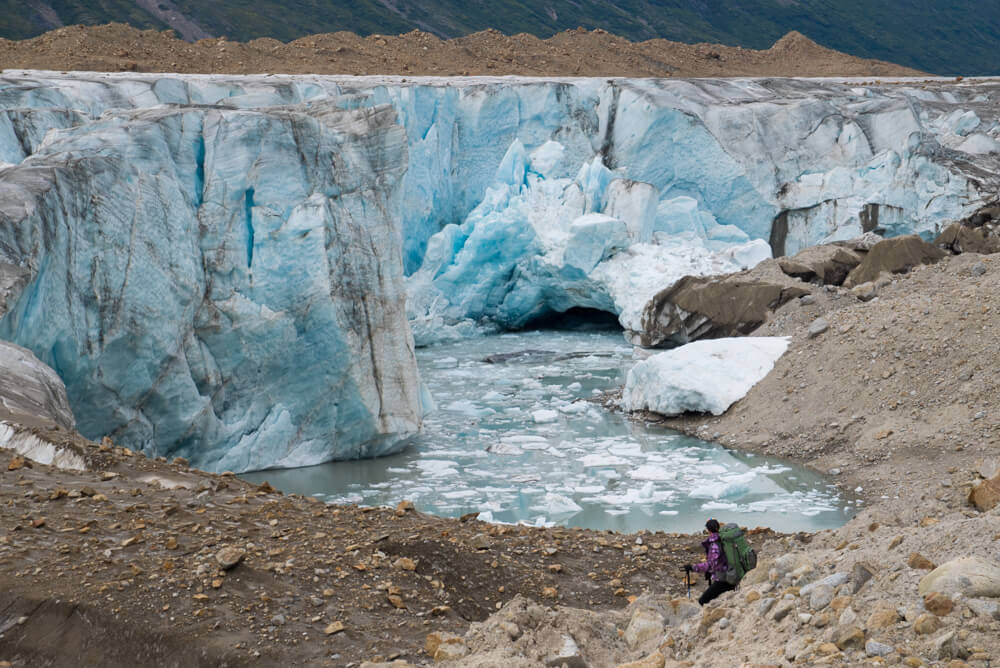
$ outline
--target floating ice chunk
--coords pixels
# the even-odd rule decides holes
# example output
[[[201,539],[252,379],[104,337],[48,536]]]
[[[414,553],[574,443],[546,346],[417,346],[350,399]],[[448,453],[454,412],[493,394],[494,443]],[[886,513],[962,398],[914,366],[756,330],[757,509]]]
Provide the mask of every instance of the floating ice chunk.
[[[541,424],[550,423],[558,421],[559,416],[558,412],[550,409],[540,409],[532,412],[532,418],[535,423]]]
[[[720,510],[727,511],[735,511],[739,510],[738,504],[713,501],[709,501],[702,504],[701,509],[707,511],[716,511]]]
[[[607,454],[595,454],[586,455],[578,459],[585,467],[602,467],[626,465],[630,462],[626,459],[618,456]]]
[[[775,361],[788,349],[789,337],[745,337],[697,341],[656,355],[638,363],[629,371],[623,396],[623,406],[630,411],[646,410],[667,415],[675,415],[687,412],[708,412],[720,416],[733,403],[741,398],[773,368]]]
[[[727,497],[739,496],[749,491],[750,483],[758,476],[753,470],[740,474],[734,474],[723,476],[718,480],[701,483],[690,492],[690,496],[697,498],[712,498],[717,499]]]
[[[559,411],[565,414],[570,414],[574,415],[588,412],[590,408],[590,405],[584,402],[575,402],[573,403],[565,404],[559,408]]]
[[[424,475],[435,477],[458,475],[457,462],[448,460],[423,459],[416,462],[416,464],[421,470]]]
[[[658,512],[659,515],[670,516],[674,516],[679,514],[679,511],[675,510],[662,510]]]
[[[444,410],[462,413],[474,417],[483,417],[495,414],[497,412],[493,409],[488,407],[483,407],[470,400],[460,400],[451,403],[445,406]]]
[[[437,359],[432,363],[435,368],[449,368],[458,366],[458,360],[453,357],[445,357]]]
[[[498,443],[491,445],[487,448],[487,451],[494,455],[511,456],[522,455],[525,451],[517,445],[508,441],[503,440]]]
[[[644,464],[628,472],[628,477],[638,480],[657,481],[666,481],[675,480],[678,473],[674,470],[668,470],[661,466],[653,464]]]
[[[537,510],[543,510],[552,515],[556,516],[573,514],[582,511],[582,507],[570,498],[561,494],[553,493],[546,493],[543,499],[543,504],[535,508]]]
[[[448,499],[456,499],[469,498],[477,496],[479,492],[475,490],[457,490],[453,491],[449,491],[441,493],[441,497]]]

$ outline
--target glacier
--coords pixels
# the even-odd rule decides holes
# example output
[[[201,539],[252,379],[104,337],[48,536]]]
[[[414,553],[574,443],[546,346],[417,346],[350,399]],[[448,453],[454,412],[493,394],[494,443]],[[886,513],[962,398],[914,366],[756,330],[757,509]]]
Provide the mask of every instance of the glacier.
[[[182,455],[206,469],[250,470],[388,453],[404,446],[429,405],[417,378],[412,347],[500,328],[516,328],[575,307],[607,311],[633,331],[647,299],[684,275],[729,272],[809,246],[874,230],[886,236],[915,233],[931,239],[950,221],[968,218],[995,198],[1000,170],[1000,84],[994,80],[873,82],[847,79],[741,79],[673,80],[275,76],[62,73],[6,70],[0,78],[0,269],[0,337],[26,347],[62,376],[82,434],[107,435],[160,456]]]

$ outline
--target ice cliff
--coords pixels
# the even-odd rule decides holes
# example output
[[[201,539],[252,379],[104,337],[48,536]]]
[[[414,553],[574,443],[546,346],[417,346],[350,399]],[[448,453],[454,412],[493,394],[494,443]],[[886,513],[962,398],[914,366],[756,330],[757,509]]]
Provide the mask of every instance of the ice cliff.
[[[18,296],[8,295],[0,336],[30,348],[64,379],[81,432],[94,438],[103,434],[158,455],[184,455],[203,467],[237,470],[318,463],[332,458],[381,454],[418,429],[420,418],[415,362],[407,322],[398,230],[394,220],[399,179],[406,165],[405,135],[387,106],[340,112],[329,105],[243,110],[193,106],[114,110],[88,123],[50,133],[28,158],[0,173],[0,250],[22,287]]]
[[[203,467],[239,470],[387,453],[418,428],[421,411],[408,317],[419,344],[492,326],[517,327],[553,312],[582,307],[608,311],[633,330],[648,298],[683,275],[736,270],[766,257],[875,229],[888,236],[914,232],[930,238],[948,221],[966,217],[996,195],[1000,125],[997,82],[872,82],[821,80],[402,79],[373,77],[116,75],[7,72],[0,79],[0,309],[0,336],[30,349],[62,376],[83,434],[110,435],[159,455],[183,454]]]

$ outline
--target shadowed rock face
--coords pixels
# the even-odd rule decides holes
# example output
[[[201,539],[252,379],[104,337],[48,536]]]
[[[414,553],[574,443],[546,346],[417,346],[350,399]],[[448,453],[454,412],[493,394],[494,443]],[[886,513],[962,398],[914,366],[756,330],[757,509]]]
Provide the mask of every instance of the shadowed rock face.
[[[193,107],[120,112],[90,125],[61,132],[30,158],[6,170],[0,180],[0,261],[24,270],[5,281],[7,310],[0,320],[0,337],[28,346],[63,377],[84,436],[105,436],[156,455],[181,455],[202,468],[239,470],[298,465],[385,453],[418,428],[420,417],[415,361],[406,321],[399,232],[390,214],[406,158],[405,136],[388,106],[346,111],[319,105],[248,110]]]
[[[633,344],[648,347],[672,347],[699,339],[729,337],[749,334],[767,319],[768,313],[790,300],[809,294],[809,290],[795,279],[762,276],[767,270],[766,266],[757,270],[719,277],[685,277],[669,288],[658,293],[647,305],[643,312],[641,332],[629,332],[628,338]],[[773,265],[775,261],[767,261],[763,265]]]
[[[935,262],[947,254],[937,247],[924,241],[916,235],[907,236],[884,240],[873,246],[857,267],[852,270],[843,284],[849,288],[874,280],[882,273],[903,273],[916,266]]]
[[[32,424],[50,423],[71,431],[75,423],[63,383],[55,372],[39,360],[31,351],[11,343],[0,341],[0,420],[9,420],[15,422],[28,422]]]

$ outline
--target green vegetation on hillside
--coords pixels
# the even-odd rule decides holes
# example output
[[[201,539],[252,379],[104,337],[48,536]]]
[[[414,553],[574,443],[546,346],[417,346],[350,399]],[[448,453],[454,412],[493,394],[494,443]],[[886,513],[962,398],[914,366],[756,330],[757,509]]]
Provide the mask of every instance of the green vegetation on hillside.
[[[362,34],[398,34],[417,28],[445,37],[455,37],[492,27],[508,34],[527,32],[543,38],[575,27],[601,28],[637,41],[659,37],[684,42],[714,42],[757,49],[766,48],[787,32],[795,29],[824,46],[858,56],[885,60],[934,73],[974,75],[1000,74],[1000,3],[963,0],[943,3],[938,0],[668,0],[548,0],[542,3],[525,0],[358,0],[348,3],[336,0],[173,0],[173,5],[210,33],[242,41],[265,36],[287,41],[309,34],[347,30]],[[58,0],[30,3],[0,0],[0,36],[20,40],[54,28],[53,15],[66,25],[124,22],[143,28],[167,28],[162,22],[127,0]],[[38,10],[47,5],[52,12]]]

